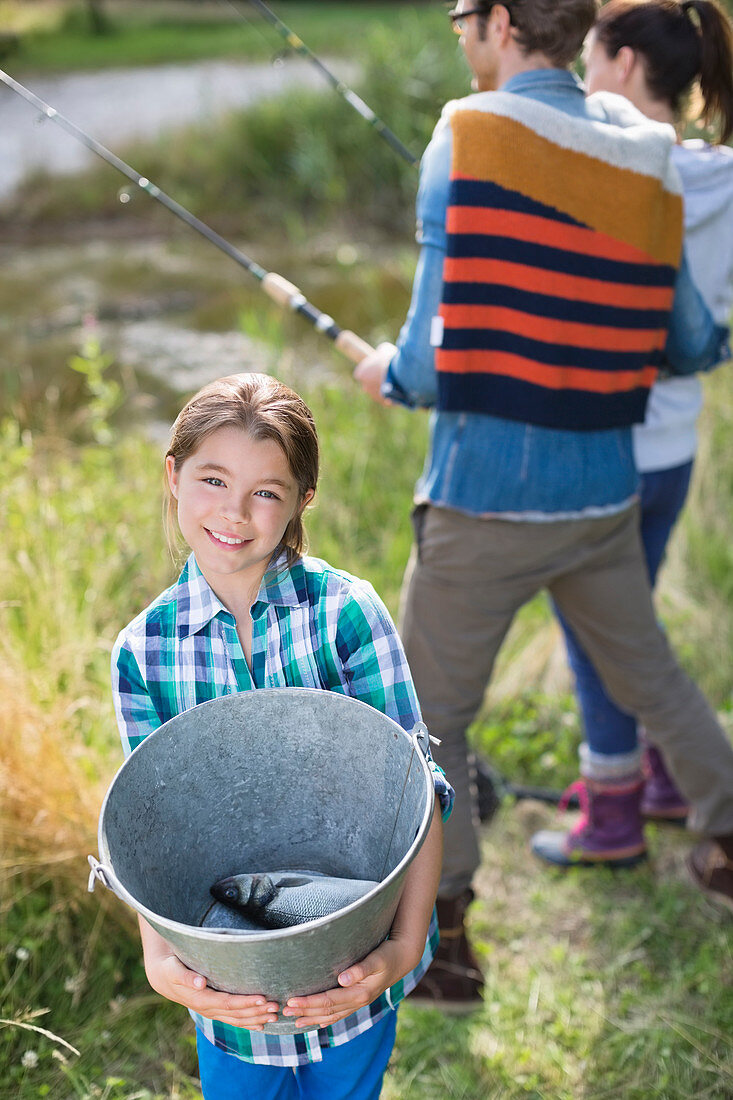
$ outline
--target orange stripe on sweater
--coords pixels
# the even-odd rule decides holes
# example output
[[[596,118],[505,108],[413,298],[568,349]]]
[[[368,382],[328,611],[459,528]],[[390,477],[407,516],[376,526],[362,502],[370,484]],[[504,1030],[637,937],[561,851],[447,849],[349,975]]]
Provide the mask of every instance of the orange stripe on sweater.
[[[548,366],[516,354],[506,352],[450,350],[436,349],[436,363],[438,371],[462,375],[477,374],[506,376],[554,390],[568,389],[603,394],[621,393],[639,388],[648,389],[653,385],[658,370],[650,365],[639,370],[619,371],[599,371],[567,366]]]
[[[673,288],[649,287],[609,282],[537,268],[509,261],[494,259],[468,259],[445,257],[443,274],[445,282],[461,282],[489,284],[512,287],[529,292],[567,298],[571,300],[634,309],[670,310],[673,298]]]
[[[487,235],[506,237],[590,256],[628,263],[654,264],[658,262],[649,254],[634,246],[610,237],[596,230],[574,225],[533,214],[482,207],[451,206],[448,211],[447,228],[450,233]]]
[[[648,352],[652,349],[663,349],[666,338],[667,328],[645,329],[630,329],[581,323],[545,317],[501,306],[443,305],[439,309],[447,328],[498,330],[553,344],[605,351],[634,352]]]
[[[640,249],[660,262],[678,266],[682,245],[682,197],[667,190],[660,179],[598,160],[594,156],[558,146],[523,123],[478,110],[459,110],[450,117],[453,140],[453,176],[490,181],[566,213],[581,223]]]

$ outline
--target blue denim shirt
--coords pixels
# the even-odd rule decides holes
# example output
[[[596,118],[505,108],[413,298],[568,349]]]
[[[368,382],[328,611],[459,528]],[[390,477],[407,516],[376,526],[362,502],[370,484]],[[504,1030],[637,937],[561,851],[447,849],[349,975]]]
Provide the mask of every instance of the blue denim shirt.
[[[432,412],[431,439],[424,470],[416,488],[416,500],[477,515],[529,520],[570,518],[606,514],[629,506],[637,491],[638,475],[634,464],[631,428],[589,432],[555,430],[478,413]],[[419,255],[410,308],[382,391],[387,398],[412,407],[433,407],[436,401],[437,385],[429,328],[441,301],[443,264],[446,246],[446,220],[451,164],[451,128],[440,121],[423,156],[417,202]],[[614,122],[607,100],[597,96],[586,100],[582,84],[567,70],[549,69],[527,72],[511,78],[501,90],[527,96],[575,116]],[[676,295],[674,332],[679,346],[672,352],[689,370],[707,366],[713,321],[688,275],[683,270],[684,296]],[[704,349],[705,363],[693,357],[697,348]]]

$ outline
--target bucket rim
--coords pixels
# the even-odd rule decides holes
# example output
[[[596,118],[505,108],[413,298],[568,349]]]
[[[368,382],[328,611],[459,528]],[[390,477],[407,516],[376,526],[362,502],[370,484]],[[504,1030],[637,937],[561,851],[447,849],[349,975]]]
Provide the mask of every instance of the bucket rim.
[[[419,736],[426,731],[423,722],[417,722],[410,733],[382,711],[354,697],[323,689],[301,687],[256,688],[245,692],[236,692],[205,701],[180,713],[151,732],[126,758],[112,777],[101,806],[98,825],[99,878],[122,901],[155,926],[201,941],[220,942],[261,943],[309,934],[351,913],[388,888],[405,873],[407,867],[418,853],[427,835],[435,810],[435,789],[428,762],[419,744]],[[335,912],[301,924],[279,929],[264,929],[260,932],[235,929],[212,929],[184,923],[154,912],[133,896],[120,881],[113,868],[104,834],[105,816],[114,785],[132,760],[154,738],[180,717],[235,696],[251,696],[255,691],[302,697],[303,693],[347,701],[374,712],[389,723],[397,734],[407,739],[414,749],[410,762],[417,757],[426,782],[425,804],[420,824],[410,847],[390,873],[364,895]]]

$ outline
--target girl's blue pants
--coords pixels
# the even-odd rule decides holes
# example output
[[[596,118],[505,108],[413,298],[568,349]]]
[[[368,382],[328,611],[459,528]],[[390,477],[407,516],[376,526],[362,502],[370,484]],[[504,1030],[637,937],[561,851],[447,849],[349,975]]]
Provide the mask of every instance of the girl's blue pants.
[[[391,1011],[365,1032],[336,1047],[323,1049],[323,1061],[295,1067],[282,1067],[249,1063],[219,1049],[197,1030],[197,1045],[201,1083],[204,1100],[317,1100],[377,1100],[381,1091],[383,1078],[395,1041],[396,1011]]]
[[[594,754],[608,755],[632,753],[638,745],[637,727],[635,718],[619,709],[607,695],[593,666],[578,642],[569,625],[555,608],[564,632],[570,665],[575,676],[577,697],[582,717],[585,737],[590,749]],[[687,496],[693,464],[691,461],[675,468],[643,474],[641,478],[641,534],[651,583],[653,588],[672,529]]]

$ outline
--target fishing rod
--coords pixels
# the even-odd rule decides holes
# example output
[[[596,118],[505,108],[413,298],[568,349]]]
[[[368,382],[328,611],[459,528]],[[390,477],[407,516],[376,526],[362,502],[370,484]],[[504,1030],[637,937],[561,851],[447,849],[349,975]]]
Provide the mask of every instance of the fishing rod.
[[[415,169],[420,162],[361,98],[331,71],[313,52],[272,10],[263,0],[248,0],[249,4],[258,10],[266,21],[272,25],[292,49],[312,63],[321,73],[332,87],[361,115],[405,162]],[[515,783],[503,777],[484,761],[479,759],[476,776],[481,820],[487,822],[492,818],[503,796],[508,795],[518,800],[531,799],[551,804],[559,804],[563,792],[553,788]],[[232,0],[220,0],[236,13],[240,19],[247,21],[240,7]],[[576,808],[578,804],[577,796],[573,795],[569,801],[570,808]]]
[[[321,60],[269,7],[263,0],[248,0],[278,32],[293,50],[313,64],[330,84],[359,115],[372,125],[375,130],[407,164],[413,167],[418,165],[420,159],[413,155],[386,124],[365,102],[362,98],[332,72]],[[242,19],[246,18],[233,0],[220,0],[228,6]]]
[[[259,281],[265,293],[278,304],[300,314],[317,330],[329,338],[342,353],[354,363],[358,363],[374,350],[370,345],[350,330],[341,329],[331,317],[309,302],[299,289],[282,276],[263,268],[124,161],[0,68],[0,81],[87,148],[125,176],[142,190],[227,255]]]
[[[552,805],[558,805],[563,799],[563,792],[555,788],[518,783],[509,780],[481,755],[475,754],[475,779],[477,794],[477,808],[481,823],[486,824],[491,821],[505,797],[510,797],[515,800],[532,800]],[[573,792],[568,796],[566,805],[569,810],[579,809],[579,796]]]
[[[259,11],[265,20],[273,26],[290,47],[313,64],[318,69],[328,82],[376,131],[404,161],[414,168],[418,166],[419,161],[361,98],[331,71],[313,52],[272,10],[263,0],[248,0],[249,4]],[[531,799],[551,804],[560,803],[562,792],[553,788],[514,783],[506,779],[485,763],[480,760],[476,776],[482,820],[487,821],[492,817],[503,795],[507,794],[516,799]],[[247,20],[239,5],[232,0],[220,0],[236,13],[240,19]],[[569,803],[571,808],[576,808],[578,804],[577,796],[572,796]]]
[[[269,297],[280,305],[300,314],[318,331],[327,336],[343,354],[353,362],[358,363],[373,351],[372,346],[350,330],[341,329],[332,318],[310,303],[296,286],[277,273],[267,271],[116,155],[0,68],[0,81],[15,93],[110,165],[255,277]],[[485,811],[481,818],[487,822],[493,814],[504,792],[517,799],[534,798],[553,803],[560,802],[560,791],[544,788],[528,787],[505,780],[487,767],[479,767],[477,778],[480,796],[484,799]]]

